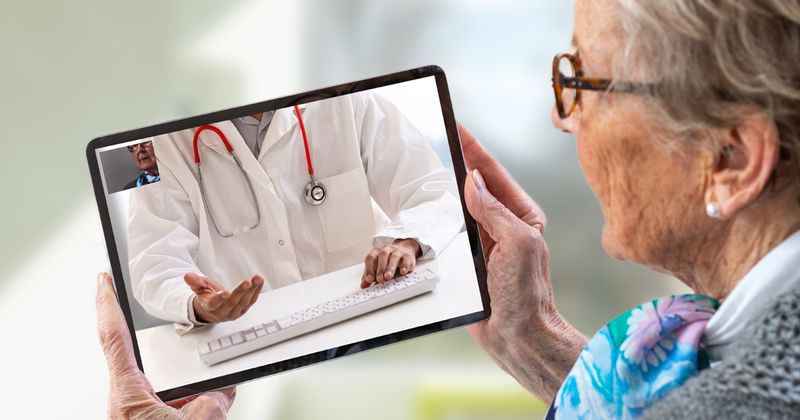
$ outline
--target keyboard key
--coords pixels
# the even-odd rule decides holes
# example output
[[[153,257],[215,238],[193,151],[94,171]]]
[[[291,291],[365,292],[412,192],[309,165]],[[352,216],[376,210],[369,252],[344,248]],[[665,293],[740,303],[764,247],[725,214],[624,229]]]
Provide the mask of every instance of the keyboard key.
[[[232,343],[235,345],[243,342],[243,337],[242,339],[241,333],[237,333],[231,336]]]
[[[199,344],[198,349],[199,353],[201,356],[206,355],[210,353],[210,349],[208,343],[204,343],[200,345]]]
[[[227,337],[223,337],[220,339],[221,347],[224,348],[228,347],[232,345],[232,342],[229,336],[225,336]]]
[[[417,272],[417,275],[422,279],[432,279],[436,277],[435,273],[434,273],[430,270],[427,269],[421,272]]]
[[[219,350],[221,347],[218,339],[215,339],[209,342],[209,344],[210,348],[212,352]]]
[[[291,326],[297,324],[294,322],[292,317],[285,317],[287,318],[283,318],[276,321],[282,330],[290,327]]]

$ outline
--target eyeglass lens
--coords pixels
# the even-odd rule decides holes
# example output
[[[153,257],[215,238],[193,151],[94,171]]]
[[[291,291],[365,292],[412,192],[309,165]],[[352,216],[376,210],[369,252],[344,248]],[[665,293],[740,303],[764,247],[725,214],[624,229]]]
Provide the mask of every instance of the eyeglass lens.
[[[577,96],[577,91],[573,88],[565,88],[561,83],[561,101],[566,116],[572,113],[576,104]],[[561,78],[573,78],[576,76],[574,67],[571,61],[566,57],[561,57],[558,64],[559,71]]]
[[[138,144],[126,146],[129,152],[133,152],[139,148],[142,147],[146,147],[151,145],[153,143],[149,141],[147,142],[140,143]]]

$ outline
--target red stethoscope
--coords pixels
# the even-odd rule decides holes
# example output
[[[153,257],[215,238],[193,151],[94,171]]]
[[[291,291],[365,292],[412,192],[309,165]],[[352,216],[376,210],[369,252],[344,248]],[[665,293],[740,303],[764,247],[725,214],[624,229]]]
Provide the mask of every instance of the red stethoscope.
[[[326,197],[326,191],[323,185],[319,182],[315,180],[313,166],[308,143],[308,139],[301,113],[297,105],[295,105],[294,110],[298,120],[303,139],[307,166],[310,181],[305,187],[304,192],[304,196],[306,200],[310,205],[315,206],[322,204]]]
[[[240,161],[233,152],[233,148],[224,134],[220,129],[212,125],[204,125],[197,128],[194,134],[193,142],[194,160],[196,165],[201,191],[202,198],[205,206],[209,211],[214,227],[222,237],[231,237],[236,233],[254,229],[260,224],[261,218],[261,214],[252,184],[249,178],[244,170]],[[206,191],[202,175],[200,154],[199,153],[198,142],[200,134],[207,130],[212,131],[219,137],[229,154],[233,159],[245,177],[251,195],[255,203],[257,218],[256,222],[241,228],[235,229],[229,233],[222,233],[216,221],[213,209],[209,206],[206,197]],[[308,172],[310,180],[304,189],[303,195],[309,204],[315,206],[322,204],[326,197],[326,191],[323,185],[315,179],[312,161],[308,142],[308,138],[300,110],[296,104],[294,110],[297,117],[300,129],[302,135]]]

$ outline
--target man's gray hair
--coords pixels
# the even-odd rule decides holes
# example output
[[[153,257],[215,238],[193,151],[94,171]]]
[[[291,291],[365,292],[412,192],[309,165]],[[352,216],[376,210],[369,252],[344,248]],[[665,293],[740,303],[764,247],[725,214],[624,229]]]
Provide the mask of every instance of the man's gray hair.
[[[620,17],[625,37],[621,60],[616,60],[614,79],[656,82],[660,99],[652,101],[652,117],[657,125],[682,136],[693,137],[716,128],[733,127],[742,121],[742,108],[730,105],[740,104],[757,108],[773,118],[779,131],[783,158],[779,165],[786,165],[795,183],[800,182],[800,0],[618,0]]]

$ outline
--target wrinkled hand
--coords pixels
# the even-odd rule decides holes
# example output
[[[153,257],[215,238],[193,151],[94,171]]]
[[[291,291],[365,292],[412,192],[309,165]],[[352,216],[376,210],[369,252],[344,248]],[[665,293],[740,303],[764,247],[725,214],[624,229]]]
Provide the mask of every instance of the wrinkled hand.
[[[410,239],[397,239],[393,243],[380,248],[374,248],[368,253],[365,259],[365,268],[362,278],[360,288],[366,288],[375,282],[380,283],[393,279],[398,275],[405,275],[413,271],[416,265],[416,260],[417,256],[420,251],[420,246],[416,240]]]
[[[257,300],[264,284],[264,279],[257,274],[250,279],[242,281],[231,291],[227,291],[217,282],[209,278],[193,273],[188,273],[183,277],[186,283],[196,295],[192,303],[197,321],[215,323],[234,320],[242,316]]]
[[[458,126],[467,167],[470,171],[465,183],[465,200],[470,213],[480,225],[480,235],[487,261],[488,283],[492,314],[488,320],[470,326],[470,332],[476,340],[502,368],[511,374],[527,388],[545,399],[550,398],[576,358],[585,339],[567,323],[556,310],[549,273],[550,265],[549,251],[543,237],[547,221],[543,212],[506,171],[478,142],[462,125]]]
[[[481,238],[487,260],[489,288],[492,305],[492,318],[501,320],[510,327],[528,321],[533,314],[549,309],[553,302],[551,285],[549,277],[549,254],[543,235],[546,224],[546,217],[540,208],[514,180],[511,176],[478,142],[463,126],[458,125],[467,167],[471,171],[465,182],[465,199],[468,210],[480,225]],[[486,325],[480,324],[472,330],[479,333]]]
[[[98,277],[98,287],[96,301],[98,320],[98,333],[108,365],[111,382],[109,400],[109,418],[162,419],[224,419],[235,397],[235,388],[228,388],[223,390],[206,393],[167,405],[156,396],[152,387],[138,367],[134,355],[129,332],[123,315],[118,304],[110,276],[102,272]]]
[[[458,128],[466,165],[469,170],[477,169],[481,174],[491,193],[509,211],[528,226],[535,227],[543,234],[547,224],[547,220],[543,211],[534,201],[516,182],[503,166],[498,162],[494,158],[463,125],[459,123]],[[492,239],[483,231],[486,240]]]

